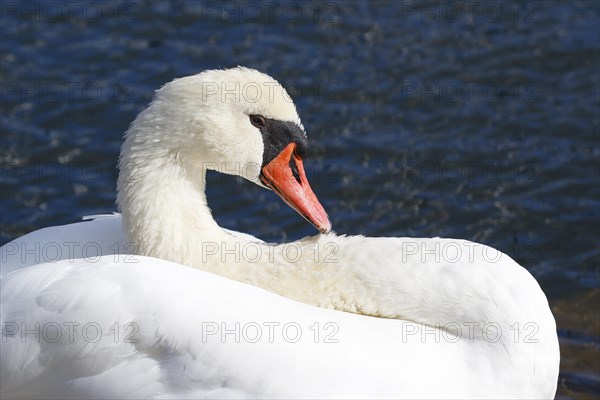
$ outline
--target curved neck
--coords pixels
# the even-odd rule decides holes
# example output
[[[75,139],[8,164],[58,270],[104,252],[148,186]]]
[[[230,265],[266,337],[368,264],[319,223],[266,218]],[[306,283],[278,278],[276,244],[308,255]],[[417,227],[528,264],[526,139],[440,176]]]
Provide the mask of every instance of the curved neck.
[[[551,342],[557,348],[554,320],[544,294],[529,273],[505,255],[490,261],[486,247],[466,241],[452,241],[448,239],[382,238],[346,237],[333,234],[320,235],[281,245],[273,245],[240,238],[219,227],[208,208],[205,192],[206,173],[201,154],[195,164],[184,161],[186,157],[161,145],[162,132],[172,132],[175,128],[151,108],[140,114],[127,134],[120,158],[117,202],[122,213],[125,233],[138,246],[135,253],[159,258],[198,268],[260,287],[292,299],[318,306],[361,314],[405,320],[446,330],[454,334],[465,327],[474,327],[475,345],[495,345],[484,339],[486,325],[503,330],[497,348],[508,355],[518,344],[513,342],[510,335],[512,328],[524,330],[527,324],[536,322],[541,344]],[[524,361],[537,363],[535,355],[537,345],[533,344],[519,349]],[[461,249],[458,256],[444,261],[445,250]]]
[[[281,245],[271,245],[234,236],[217,225],[208,207],[205,192],[206,172],[200,165],[185,163],[180,155],[136,139],[135,125],[128,134],[119,163],[118,201],[123,217],[125,232],[138,248],[136,253],[159,258],[198,268],[260,287],[292,299],[321,307],[374,316],[400,319],[447,330],[454,334],[466,324],[474,329],[475,342],[485,345],[492,344],[482,340],[487,324],[500,327],[504,334],[498,339],[507,352],[515,346],[508,333],[517,322],[520,330],[531,322],[537,322],[542,341],[555,340],[555,325],[543,293],[531,275],[507,256],[500,253],[498,260],[487,260],[488,249],[475,243],[445,239],[383,238],[346,237],[333,234],[320,235]],[[446,250],[461,249],[460,255],[450,262],[436,260]]]
[[[546,301],[535,281],[526,271],[504,255],[500,255],[501,262],[491,262],[485,259],[485,246],[463,241],[446,241],[438,239],[344,237],[333,234],[320,235],[281,245],[273,245],[239,238],[220,228],[212,216],[205,195],[206,172],[201,166],[183,163],[178,154],[165,153],[151,157],[139,157],[144,151],[127,151],[138,145],[131,134],[126,140],[120,163],[118,201],[123,217],[125,232],[137,247],[137,254],[155,257],[202,269],[263,288],[306,303],[362,314],[409,320],[424,324],[433,324],[472,319],[483,323],[502,320],[509,316],[523,315],[525,310],[517,306],[509,310],[503,309],[511,302],[504,302],[501,307],[489,299],[511,296],[495,296],[492,292],[522,286],[524,291],[537,293],[542,302]],[[441,252],[449,245],[462,247],[462,258],[443,268],[439,262],[430,262],[430,252]]]
[[[204,240],[223,240],[229,236],[215,221],[207,204],[205,192],[206,170],[200,165],[185,164],[177,154],[164,153],[153,157],[138,157],[139,152],[123,151],[119,163],[118,193],[117,202],[123,217],[124,230],[128,238],[135,244],[137,253],[189,265],[196,253],[195,245],[199,248]],[[123,146],[126,149],[137,145],[129,142],[129,137]]]

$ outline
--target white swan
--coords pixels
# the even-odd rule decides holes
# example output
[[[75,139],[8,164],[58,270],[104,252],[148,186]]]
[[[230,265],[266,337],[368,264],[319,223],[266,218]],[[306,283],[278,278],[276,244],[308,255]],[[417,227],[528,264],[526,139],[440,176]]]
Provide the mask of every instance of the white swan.
[[[439,239],[345,237],[330,233],[329,219],[307,183],[302,162],[308,143],[296,109],[283,88],[270,77],[249,68],[207,71],[167,83],[130,127],[121,151],[118,202],[122,213],[70,225],[41,229],[2,246],[2,326],[1,397],[28,397],[301,398],[553,398],[557,386],[559,351],[555,323],[546,298],[535,279],[506,255],[488,247],[463,240]],[[212,217],[204,194],[206,169],[238,175],[273,190],[324,233],[289,244],[275,245],[220,228]]]

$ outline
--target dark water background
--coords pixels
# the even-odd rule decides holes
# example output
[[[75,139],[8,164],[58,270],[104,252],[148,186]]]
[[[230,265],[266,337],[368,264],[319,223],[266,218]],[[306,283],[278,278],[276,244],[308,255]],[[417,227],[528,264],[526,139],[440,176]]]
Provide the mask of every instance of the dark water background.
[[[1,244],[40,227],[75,222],[83,215],[115,211],[115,166],[123,131],[151,98],[153,91],[169,80],[210,68],[244,65],[265,71],[287,86],[295,100],[312,143],[312,157],[305,163],[313,188],[328,211],[336,232],[377,236],[442,236],[468,239],[494,246],[516,259],[537,277],[549,298],[558,323],[562,354],[559,398],[589,398],[600,393],[600,181],[600,5],[594,1],[425,3],[413,1],[230,2],[29,2],[3,1],[0,5],[1,153]],[[269,192],[237,179],[213,174],[208,185],[209,203],[219,224],[273,241],[284,241],[314,234],[314,229]]]

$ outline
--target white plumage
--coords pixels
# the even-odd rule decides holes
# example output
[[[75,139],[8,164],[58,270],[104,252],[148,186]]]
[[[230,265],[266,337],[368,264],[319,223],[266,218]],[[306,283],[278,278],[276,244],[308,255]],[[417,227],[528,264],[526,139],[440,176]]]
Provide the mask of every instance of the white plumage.
[[[89,221],[37,231],[2,246],[2,324],[1,397],[29,397],[300,398],[513,398],[552,398],[556,390],[559,354],[555,323],[545,296],[534,278],[508,256],[486,246],[462,240],[442,239],[344,237],[329,233],[282,245],[266,244],[253,237],[221,229],[213,220],[203,191],[206,168],[240,175],[258,184],[264,146],[260,132],[248,123],[246,116],[256,114],[301,125],[293,104],[285,99],[285,91],[269,77],[247,68],[209,72],[173,81],[160,90],[151,105],[132,124],[121,154],[118,201],[123,215],[99,216]],[[203,96],[209,83],[231,82],[273,89],[275,94],[253,102]]]

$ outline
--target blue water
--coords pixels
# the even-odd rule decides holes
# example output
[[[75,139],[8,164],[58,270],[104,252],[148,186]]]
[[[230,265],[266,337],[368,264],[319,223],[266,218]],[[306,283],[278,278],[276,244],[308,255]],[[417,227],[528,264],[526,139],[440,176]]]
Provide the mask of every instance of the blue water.
[[[40,227],[75,222],[80,216],[114,211],[116,163],[123,132],[164,82],[209,68],[243,65],[267,72],[288,87],[311,139],[311,157],[305,163],[312,186],[327,210],[336,232],[377,236],[441,236],[463,238],[489,244],[512,256],[536,276],[548,295],[558,322],[563,352],[559,397],[588,398],[600,390],[600,316],[597,310],[600,300],[600,7],[598,2],[399,2],[326,1],[320,2],[137,2],[30,2],[3,1],[0,5],[1,244]],[[316,233],[314,229],[272,194],[239,179],[212,174],[208,186],[209,203],[219,224],[273,241],[284,241]]]

